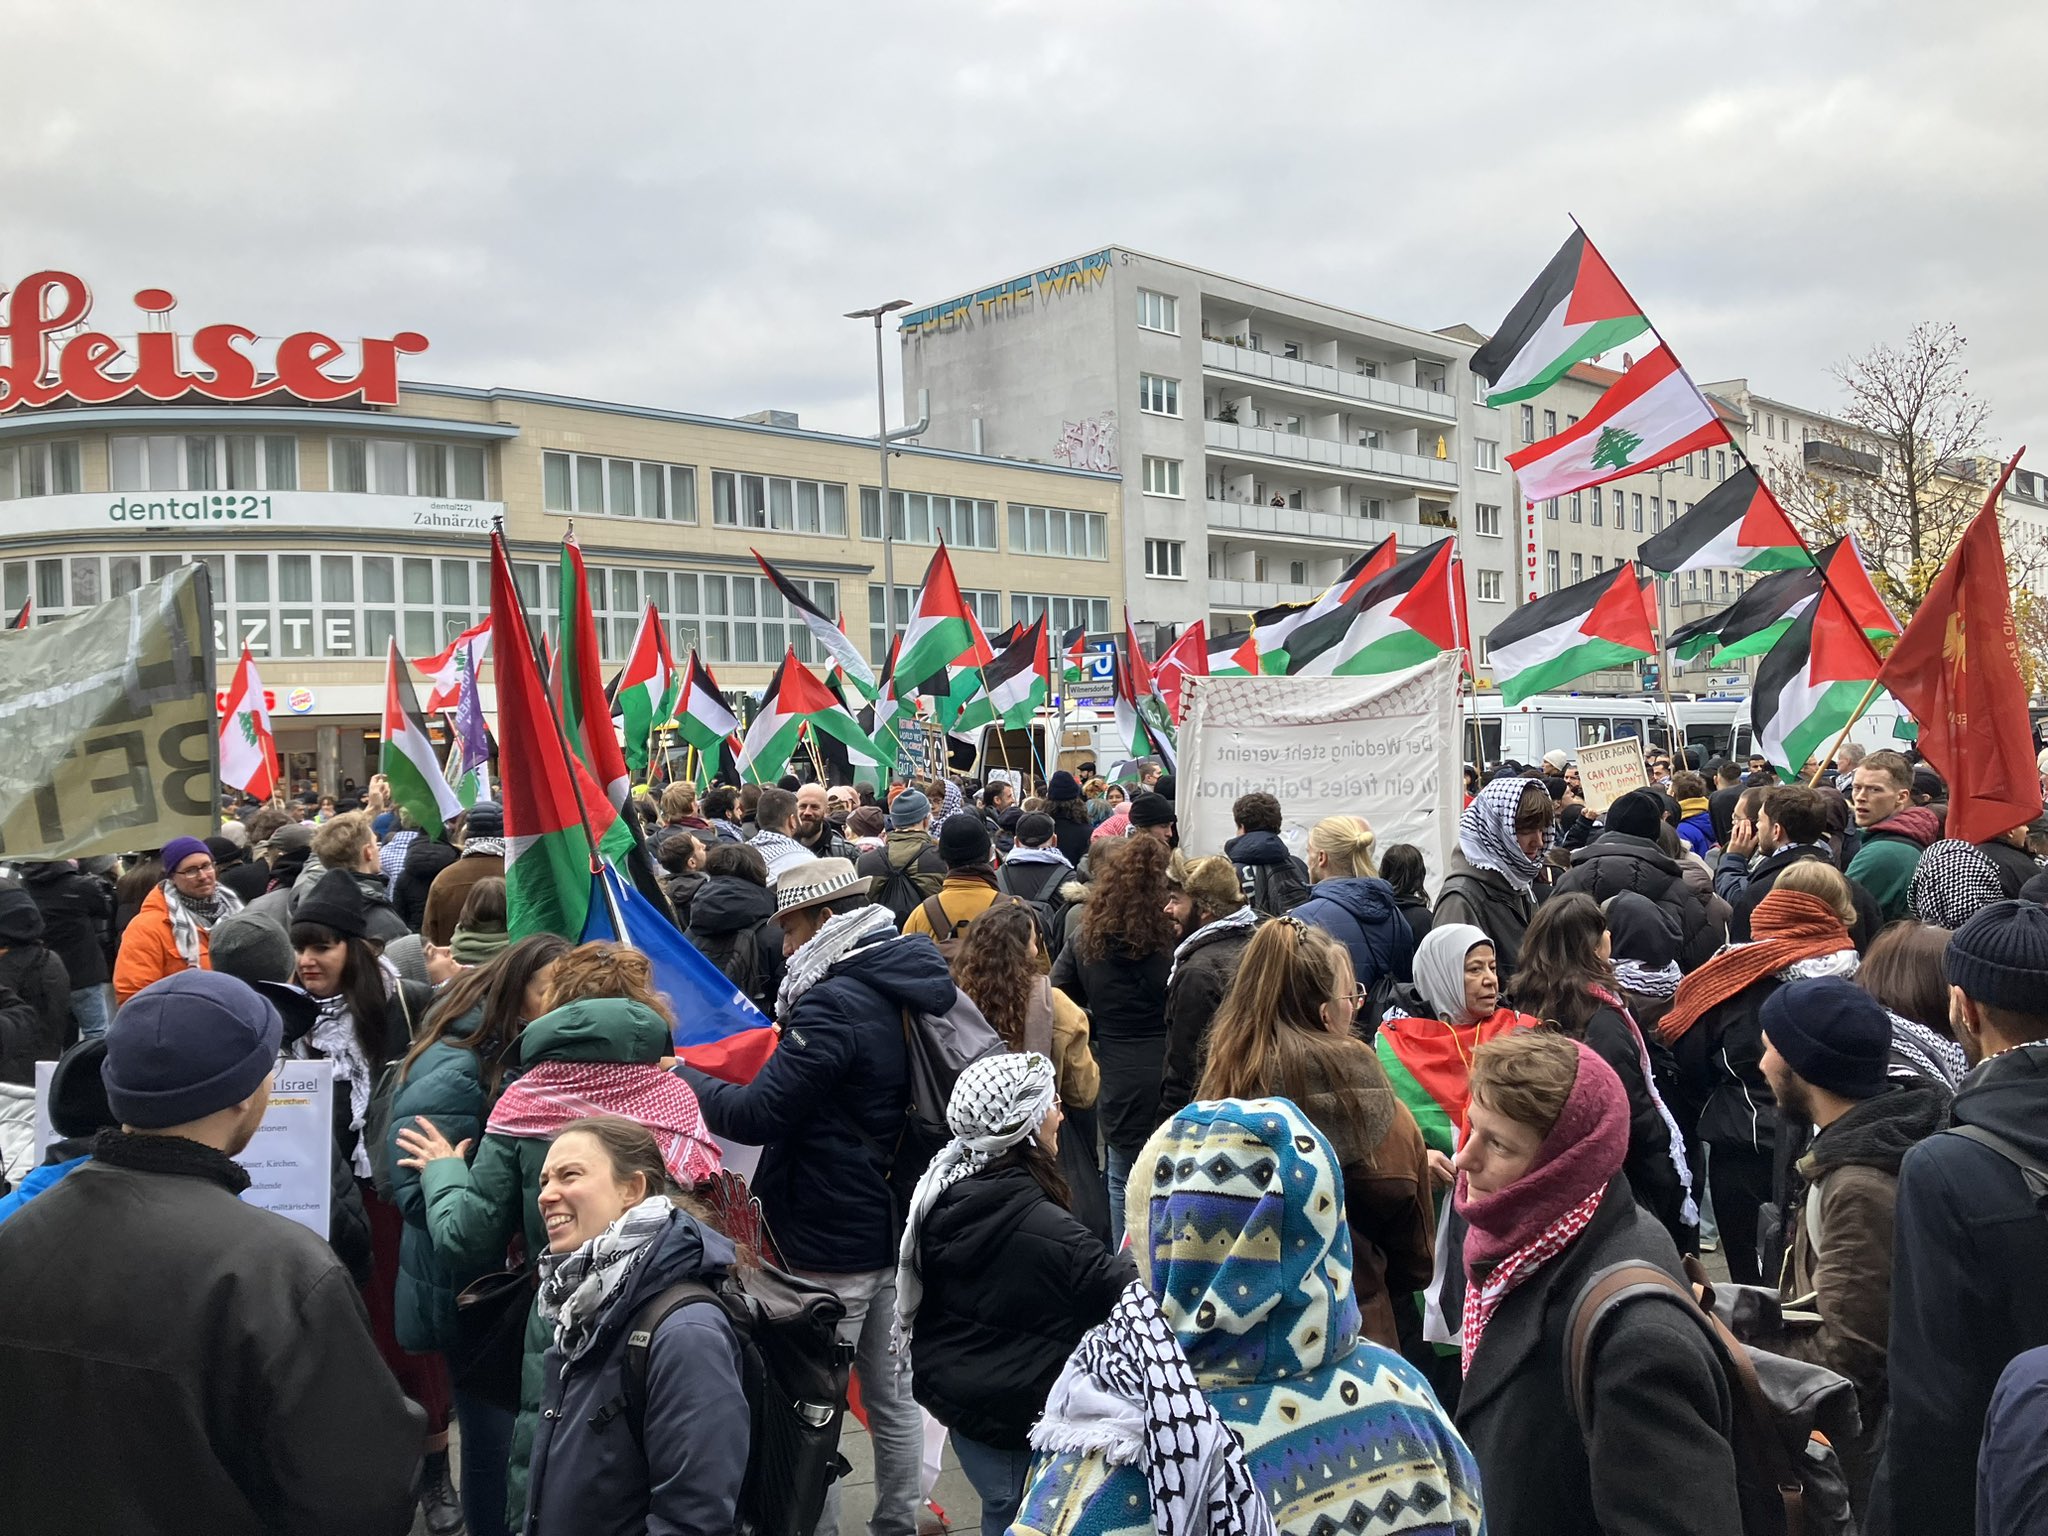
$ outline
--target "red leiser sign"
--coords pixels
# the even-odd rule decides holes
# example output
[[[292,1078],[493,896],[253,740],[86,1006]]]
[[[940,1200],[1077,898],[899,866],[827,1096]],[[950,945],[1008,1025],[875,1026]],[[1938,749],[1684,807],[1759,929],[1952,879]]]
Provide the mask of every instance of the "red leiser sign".
[[[250,349],[261,340],[256,332],[230,323],[205,326],[191,335],[188,346],[195,371],[186,371],[178,336],[170,330],[140,331],[132,352],[113,336],[80,327],[91,313],[93,298],[82,279],[60,271],[42,271],[24,279],[8,297],[0,334],[6,357],[0,361],[0,411],[64,400],[96,405],[137,393],[162,401],[193,395],[224,401],[251,401],[280,390],[312,404],[357,399],[372,405],[394,405],[398,399],[397,358],[428,349],[425,336],[404,331],[389,339],[362,339],[356,373],[336,378],[323,370],[347,355],[343,344],[324,334],[307,330],[278,341],[272,373],[263,375]],[[166,314],[177,302],[166,290],[146,289],[133,296],[136,307],[151,315]]]

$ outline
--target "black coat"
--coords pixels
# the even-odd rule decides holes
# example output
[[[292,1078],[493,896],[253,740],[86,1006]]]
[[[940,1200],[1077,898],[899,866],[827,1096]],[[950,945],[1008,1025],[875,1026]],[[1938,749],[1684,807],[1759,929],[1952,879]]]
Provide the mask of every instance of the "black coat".
[[[1085,959],[1078,924],[1053,965],[1050,981],[1089,1014],[1091,1041],[1101,1074],[1101,1092],[1096,1106],[1104,1144],[1134,1158],[1157,1126],[1167,1044],[1166,983],[1171,967],[1171,945],[1146,956],[1115,947],[1098,960]]]
[[[777,904],[772,891],[736,875],[709,875],[691,900],[687,936],[691,943],[771,1017],[784,967],[781,930],[776,920]]]
[[[45,925],[44,942],[60,957],[74,990],[106,984],[111,978],[107,933],[113,898],[107,882],[61,863],[40,863],[21,867],[23,883],[43,916]]]
[[[1802,844],[1780,849],[1754,863],[1746,884],[1729,898],[1732,914],[1728,927],[1728,939],[1735,943],[1750,943],[1752,936],[1751,922],[1754,909],[1773,888],[1779,875],[1793,863],[1815,859],[1834,864],[1828,850],[1815,845]],[[1858,917],[1849,934],[1858,953],[1865,953],[1885,924],[1877,902],[1861,883],[1847,880]]]
[[[2048,1343],[2048,1223],[2014,1166],[1987,1148],[1954,1135],[1934,1134],[1908,1151],[1901,1166],[1894,1214],[1892,1304],[1889,1345],[1890,1427],[1867,1530],[1874,1536],[1967,1536],[1972,1530],[1979,1442],[1994,1387],[2004,1366],[2019,1352]],[[2015,1143],[2038,1161],[2048,1161],[2048,1044],[2035,1044],[1999,1056],[1974,1069],[1952,1103],[1953,1124],[1979,1126]]]
[[[425,1422],[380,1359],[356,1285],[322,1242],[300,1225],[237,1199],[248,1178],[223,1155],[193,1142],[113,1132],[95,1141],[93,1158],[12,1217],[0,1232],[0,1455],[0,1528],[12,1533],[94,1532],[398,1536],[410,1527]],[[76,1464],[84,1442],[119,1446],[83,1475],[52,1474]]]
[[[1775,1151],[1779,1118],[1775,1098],[1760,1068],[1763,1047],[1761,1009],[1765,1001],[1784,983],[1769,974],[1706,1011],[1672,1046],[1687,1111],[1680,1123],[1696,1116],[1692,1133],[1703,1142],[1760,1152]]]
[[[1081,820],[1069,820],[1057,814],[1053,814],[1055,846],[1077,869],[1089,851],[1094,828],[1084,815]]]
[[[1702,1329],[1673,1301],[1650,1297],[1628,1302],[1597,1339],[1590,1379],[1591,1435],[1581,1435],[1565,1389],[1566,1331],[1573,1304],[1591,1278],[1610,1264],[1644,1260],[1680,1277],[1678,1254],[1661,1226],[1634,1204],[1624,1180],[1616,1179],[1587,1227],[1562,1251],[1502,1298],[1488,1323],[1463,1384],[1455,1420],[1480,1468],[1489,1536],[1741,1536],[1735,1464],[1728,1442],[1733,1414],[1722,1371]]]
[[[1397,905],[1411,928],[1417,947],[1431,930],[1434,920],[1429,903],[1421,897],[1402,896],[1397,898]]]
[[[417,933],[423,926],[427,899],[435,877],[461,857],[459,851],[447,842],[430,839],[423,835],[409,844],[402,872],[392,884],[390,896],[392,904],[409,929]]]
[[[642,1432],[637,1441],[622,1412],[597,1421],[602,1410],[620,1400],[627,1328],[643,1304],[671,1285],[732,1266],[731,1244],[679,1211],[605,1309],[591,1343],[571,1362],[552,1344],[545,1357],[545,1383],[528,1474],[527,1536],[638,1536],[649,1531],[730,1531],[747,1459],[750,1430],[737,1339],[720,1306],[696,1302],[671,1312],[649,1342]]]
[[[1583,1032],[1583,1041],[1616,1071],[1627,1095],[1630,1115],[1629,1149],[1623,1169],[1637,1206],[1657,1219],[1676,1241],[1690,1243],[1694,1234],[1683,1227],[1682,1216],[1686,1185],[1671,1154],[1670,1129],[1652,1096],[1635,1027],[1615,1009],[1603,1005],[1594,1011]]]
[[[1519,948],[1536,905],[1536,896],[1519,888],[1497,871],[1472,865],[1461,848],[1454,849],[1433,909],[1433,925],[1468,923],[1484,932],[1494,948],[1498,975],[1503,989],[1510,984],[1519,956]]]
[[[907,1200],[921,1169],[896,1169],[899,1190],[890,1181],[891,1155],[903,1130],[910,1091],[903,1008],[937,1014],[951,1009],[958,995],[946,962],[929,936],[882,934],[855,948],[803,994],[782,1024],[779,1046],[749,1084],[727,1084],[688,1067],[678,1069],[697,1093],[706,1123],[716,1134],[764,1148],[753,1185],[781,1253],[792,1266],[807,1270],[852,1274],[896,1265],[901,1200]]]
[[[0,953],[0,1081],[32,1086],[36,1060],[55,1061],[79,1036],[71,1010],[71,990],[66,970],[56,954],[40,943],[17,944]]]
[[[1223,999],[1229,991],[1255,928],[1248,924],[1217,931],[1187,953],[1173,970],[1166,998],[1167,1041],[1156,1126],[1193,1101],[1203,1070],[1210,1027]]]
[[[1999,839],[1974,844],[1998,869],[2005,896],[2016,899],[2026,883],[2043,872],[2043,866],[2024,849]]]
[[[246,904],[265,893],[269,886],[271,871],[268,865],[260,861],[251,861],[245,854],[232,864],[219,868],[218,880]]]
[[[922,1223],[918,1271],[925,1289],[912,1340],[913,1395],[943,1424],[983,1443],[1021,1452],[1055,1379],[1084,1332],[1106,1318],[1116,1298],[1137,1274],[1132,1258],[1112,1252],[1066,1210],[1052,1201],[1022,1164],[1011,1161],[966,1178],[945,1191]]]
[[[1555,881],[1553,895],[1582,891],[1602,903],[1623,892],[1639,893],[1667,912],[1676,922],[1684,938],[1678,959],[1682,971],[1695,970],[1721,948],[1725,935],[1721,926],[1710,920],[1705,896],[1688,886],[1678,862],[1662,851],[1652,840],[1609,831],[1572,855],[1572,866]]]

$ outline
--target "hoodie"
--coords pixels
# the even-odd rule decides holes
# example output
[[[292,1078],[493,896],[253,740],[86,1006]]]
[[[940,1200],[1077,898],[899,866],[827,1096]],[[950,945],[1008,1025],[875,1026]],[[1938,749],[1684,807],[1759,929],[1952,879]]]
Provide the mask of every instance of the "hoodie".
[[[2000,1371],[2020,1351],[2048,1344],[2048,1222],[2018,1169],[1993,1150],[1956,1135],[1933,1134],[1906,1153],[1899,1173],[1895,1211],[1889,1356],[1891,1419],[1885,1461],[1879,1469],[1870,1530],[1906,1533],[1969,1533],[1973,1528],[1978,1446]],[[2009,1141],[2038,1163],[2048,1164],[2048,1041],[2005,1052],[1980,1064],[1965,1079],[1952,1104],[1951,1124],[1981,1127]]]
[[[1910,915],[1909,895],[1911,882],[1924,850],[1941,836],[1941,817],[1930,807],[1912,806],[1863,831],[1863,844],[1846,869],[1847,875],[1871,893],[1886,923]]]
[[[1336,878],[1314,884],[1310,898],[1292,911],[1295,918],[1334,935],[1349,952],[1356,982],[1368,990],[1368,1002],[1354,1026],[1369,1041],[1379,1024],[1380,1010],[1377,1000],[1384,981],[1411,981],[1415,935],[1389,884],[1379,878]]]
[[[1292,853],[1278,833],[1260,830],[1241,833],[1224,844],[1223,853],[1237,869],[1244,898],[1267,916],[1284,916],[1306,899],[1310,891],[1306,865]]]

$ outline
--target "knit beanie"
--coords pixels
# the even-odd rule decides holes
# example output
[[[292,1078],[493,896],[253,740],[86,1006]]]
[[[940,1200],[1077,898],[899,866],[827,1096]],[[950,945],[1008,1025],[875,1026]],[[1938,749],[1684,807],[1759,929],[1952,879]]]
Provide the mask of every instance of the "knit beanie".
[[[161,856],[163,868],[167,874],[175,873],[179,865],[195,855],[211,858],[212,854],[203,840],[190,836],[181,836],[172,839],[164,845]]]
[[[338,935],[360,938],[367,936],[367,912],[362,892],[353,874],[347,871],[335,870],[322,875],[307,894],[299,900],[292,913],[293,924],[310,924],[324,927]]]
[[[2007,899],[1983,907],[1952,935],[1944,955],[1947,980],[1975,1002],[2028,1015],[2048,1013],[2048,907]]]
[[[1175,819],[1174,808],[1171,802],[1156,793],[1142,792],[1131,798],[1128,808],[1128,821],[1133,828],[1145,828],[1172,825]]]
[[[893,829],[908,829],[927,819],[932,811],[928,797],[918,790],[906,788],[897,795],[890,805],[888,812],[888,825]]]
[[[1664,810],[1664,799],[1649,790],[1632,790],[1617,798],[1609,808],[1606,818],[1607,831],[1652,840],[1657,837]]]
[[[213,970],[249,983],[291,980],[295,970],[295,956],[286,930],[268,914],[245,909],[217,922],[210,933],[209,962]]]
[[[880,807],[869,805],[860,807],[848,816],[845,830],[849,836],[859,838],[877,837],[883,834],[887,825],[885,814]]]
[[[45,931],[45,920],[33,897],[21,883],[0,877],[0,947],[42,942]]]
[[[184,970],[144,987],[117,1011],[105,1035],[106,1055],[101,1071],[110,1110],[119,1123],[147,1130],[188,1124],[238,1104],[255,1092],[277,1061],[282,1032],[281,1017],[269,1001],[238,979],[205,970]]]
[[[977,815],[956,815],[947,818],[940,828],[937,841],[941,859],[947,868],[988,868],[992,850],[991,840],[985,824]]]
[[[51,1127],[59,1137],[73,1139],[89,1137],[120,1122],[110,1107],[101,1073],[108,1052],[104,1036],[81,1039],[58,1059],[50,1081],[48,1111]]]
[[[1867,1099],[1885,1090],[1892,1032],[1889,1012],[1869,992],[1845,979],[1830,977],[1795,980],[1776,989],[1761,1006],[1761,1025],[1769,1043],[1797,1075],[1815,1087],[1851,1100]]]
[[[430,984],[425,961],[423,936],[416,933],[408,933],[393,940],[382,950],[382,957],[390,962],[401,978],[423,984]]]
[[[1063,770],[1053,772],[1048,782],[1047,797],[1052,802],[1070,801],[1082,798],[1081,788],[1071,772]]]

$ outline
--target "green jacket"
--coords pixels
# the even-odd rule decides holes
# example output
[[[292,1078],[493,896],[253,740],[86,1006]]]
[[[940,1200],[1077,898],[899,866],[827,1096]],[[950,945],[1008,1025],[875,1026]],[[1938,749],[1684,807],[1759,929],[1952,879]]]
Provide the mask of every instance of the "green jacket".
[[[448,1157],[429,1163],[421,1174],[426,1223],[437,1258],[457,1273],[479,1274],[501,1260],[515,1233],[522,1233],[530,1260],[546,1251],[546,1238],[537,1203],[538,1181],[549,1143],[539,1138],[518,1138],[485,1132],[470,1162]],[[520,1060],[525,1068],[548,1062],[656,1064],[673,1049],[667,1021],[643,1005],[621,998],[579,1000],[531,1021],[521,1035]],[[515,1529],[524,1524],[527,1473],[544,1383],[543,1359],[552,1331],[535,1308],[528,1313],[520,1411],[513,1439],[508,1488],[508,1518]]]
[[[414,1127],[415,1117],[426,1116],[452,1145],[470,1141],[474,1154],[488,1116],[489,1104],[476,1052],[454,1041],[466,1040],[482,1022],[481,1006],[451,1024],[445,1036],[419,1056],[395,1092],[390,1125],[394,1195],[404,1219],[394,1302],[394,1326],[399,1345],[415,1353],[447,1350],[457,1342],[455,1300],[462,1287],[495,1264],[459,1266],[436,1249],[428,1229],[427,1204],[420,1173],[403,1165],[395,1144],[398,1131]]]
[[[1851,861],[1846,872],[1849,878],[1861,884],[1877,903],[1886,923],[1911,915],[1909,897],[1910,887],[1925,845],[1911,837],[1874,829],[1865,835],[1863,846]]]

